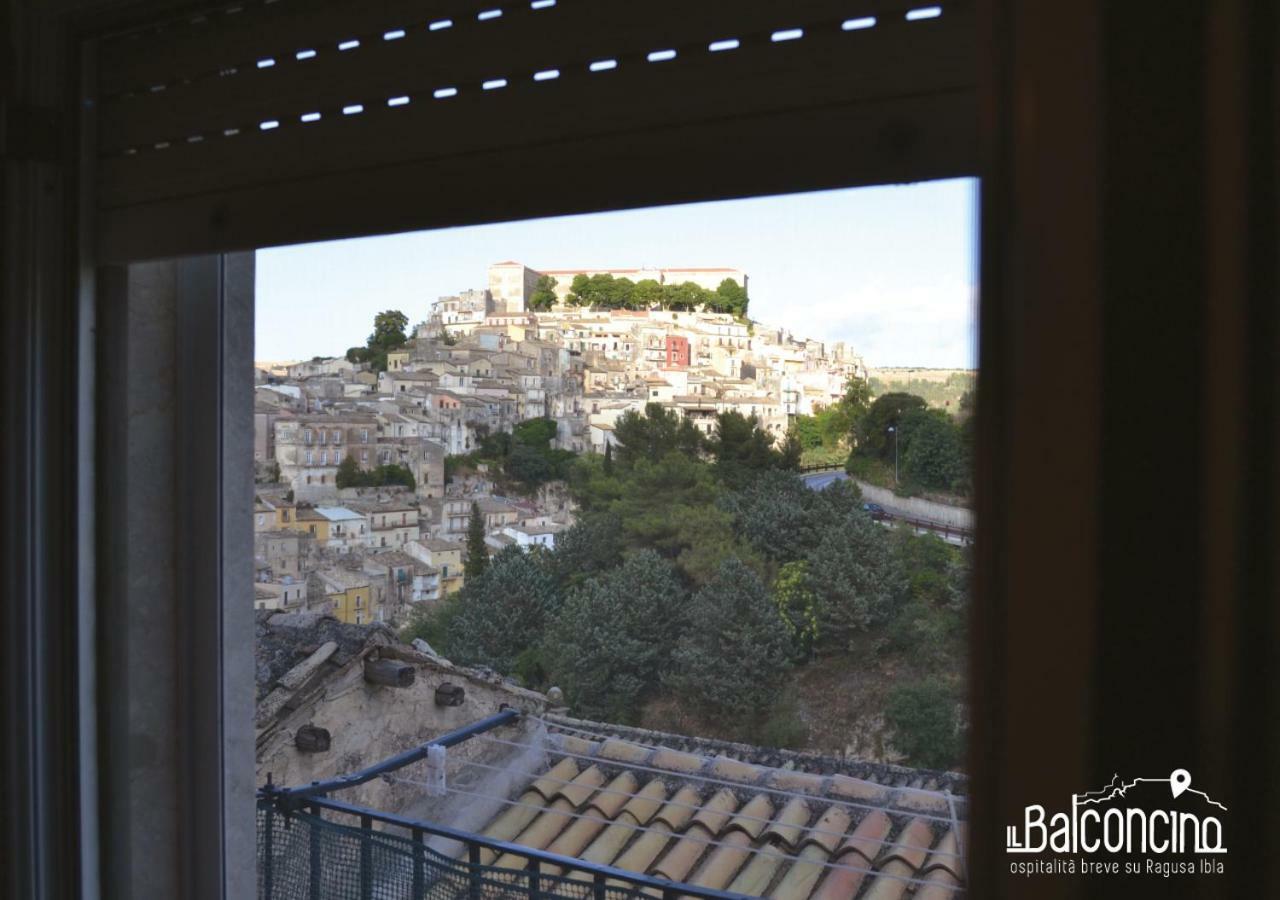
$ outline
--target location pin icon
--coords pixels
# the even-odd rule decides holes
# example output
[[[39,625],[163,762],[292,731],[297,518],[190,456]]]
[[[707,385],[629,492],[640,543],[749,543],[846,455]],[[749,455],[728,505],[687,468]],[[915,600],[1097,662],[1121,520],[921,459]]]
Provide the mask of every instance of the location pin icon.
[[[1188,770],[1184,769],[1176,769],[1171,774],[1169,779],[1171,786],[1172,797],[1176,798],[1184,792],[1189,787],[1191,780],[1191,776]]]

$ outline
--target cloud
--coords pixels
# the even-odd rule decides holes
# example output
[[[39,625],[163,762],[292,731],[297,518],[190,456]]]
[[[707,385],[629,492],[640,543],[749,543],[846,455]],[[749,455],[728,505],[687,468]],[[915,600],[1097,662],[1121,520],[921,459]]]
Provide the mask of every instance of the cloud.
[[[890,290],[873,284],[848,288],[828,296],[800,302],[781,303],[771,298],[752,301],[752,315],[763,323],[789,329],[794,335],[828,341],[844,341],[871,366],[915,366],[944,368],[976,366],[976,291],[972,285],[951,284],[947,285]]]

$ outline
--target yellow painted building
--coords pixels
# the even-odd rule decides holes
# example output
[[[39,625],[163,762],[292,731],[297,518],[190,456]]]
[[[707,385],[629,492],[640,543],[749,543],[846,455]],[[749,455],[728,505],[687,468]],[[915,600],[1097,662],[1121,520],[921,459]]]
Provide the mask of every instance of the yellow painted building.
[[[333,616],[342,622],[350,624],[366,624],[380,620],[380,612],[374,601],[369,577],[363,573],[339,569],[331,569],[320,573],[332,611]]]
[[[313,509],[308,507],[295,510],[290,510],[292,522],[280,525],[281,530],[292,530],[307,533],[323,544],[327,544],[330,537],[330,520]]]
[[[255,533],[267,531],[292,530],[306,531],[306,528],[297,529],[297,510],[294,504],[273,500],[267,500],[261,497],[255,497],[254,526]]]

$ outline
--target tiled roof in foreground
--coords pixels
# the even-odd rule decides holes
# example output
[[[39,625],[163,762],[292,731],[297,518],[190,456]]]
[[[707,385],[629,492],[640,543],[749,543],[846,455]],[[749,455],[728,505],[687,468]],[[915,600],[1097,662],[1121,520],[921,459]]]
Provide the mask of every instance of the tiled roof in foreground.
[[[942,900],[963,895],[965,834],[963,784],[960,776],[768,751],[727,754],[718,749],[738,747],[607,726],[566,725],[551,717],[541,760],[496,801],[497,810],[478,830],[488,837],[678,882],[780,900]],[[482,863],[520,869],[523,860],[486,851]],[[529,760],[528,745],[513,741],[506,746],[512,757]],[[775,761],[787,757],[780,766],[751,761],[761,755]],[[846,774],[849,769],[879,776],[876,780]]]

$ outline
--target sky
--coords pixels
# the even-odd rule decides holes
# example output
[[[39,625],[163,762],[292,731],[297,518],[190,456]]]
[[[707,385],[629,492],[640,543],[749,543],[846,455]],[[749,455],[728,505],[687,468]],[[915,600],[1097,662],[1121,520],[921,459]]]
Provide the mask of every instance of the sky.
[[[974,367],[976,352],[976,181],[949,180],[908,185],[849,189],[541,219],[267,249],[257,252],[256,360],[281,361],[340,354],[366,340],[377,311],[399,308],[413,324],[425,319],[435,298],[486,285],[488,264],[513,259],[536,269],[726,266],[747,272],[751,319],[789,329],[796,337],[845,342],[871,366]]]

